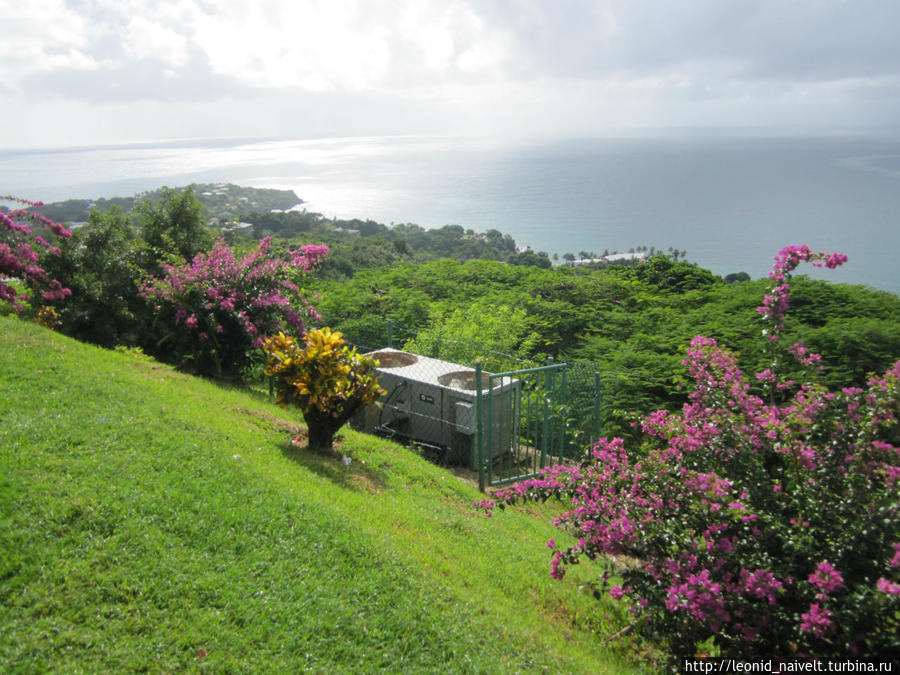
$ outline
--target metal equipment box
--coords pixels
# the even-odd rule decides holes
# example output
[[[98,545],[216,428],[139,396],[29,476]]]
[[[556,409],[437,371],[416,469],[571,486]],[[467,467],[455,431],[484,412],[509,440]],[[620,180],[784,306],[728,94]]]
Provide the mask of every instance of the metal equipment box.
[[[383,349],[366,355],[378,361],[377,371],[379,384],[387,392],[376,405],[360,411],[350,423],[356,429],[436,448],[447,463],[477,469],[476,424],[476,370],[463,365],[392,349]],[[484,431],[486,440],[494,446],[510,445],[518,436],[518,414],[521,386],[519,379],[503,378],[490,389],[490,373],[482,373],[482,403],[506,414],[493,414],[493,422]]]

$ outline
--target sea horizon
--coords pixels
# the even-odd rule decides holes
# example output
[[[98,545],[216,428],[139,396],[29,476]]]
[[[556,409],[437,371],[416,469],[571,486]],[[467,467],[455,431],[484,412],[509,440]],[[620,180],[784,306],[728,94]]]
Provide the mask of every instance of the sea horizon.
[[[515,238],[519,245],[561,256],[565,253],[623,251],[640,246],[686,250],[688,259],[721,275],[745,271],[754,279],[765,275],[777,250],[785,245],[806,243],[814,249],[847,253],[851,259],[845,268],[827,273],[808,269],[812,276],[900,293],[893,254],[900,240],[894,220],[900,209],[900,134],[871,135],[849,130],[820,135],[800,135],[749,128],[708,130],[633,130],[613,136],[572,139],[507,140],[503,138],[426,134],[303,139],[178,139],[83,147],[0,150],[0,184],[4,193],[45,201],[135,195],[158,187],[220,182],[293,190],[308,209],[329,217],[370,219],[387,224],[412,222],[430,228],[454,223],[475,231],[498,230]]]

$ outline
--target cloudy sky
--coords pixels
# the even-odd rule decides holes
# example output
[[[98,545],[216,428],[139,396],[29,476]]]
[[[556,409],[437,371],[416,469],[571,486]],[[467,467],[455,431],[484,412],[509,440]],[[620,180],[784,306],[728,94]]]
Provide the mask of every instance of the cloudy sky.
[[[192,137],[309,137],[439,132],[503,133],[524,135],[603,134],[634,127],[733,126],[828,127],[897,125],[900,120],[900,2],[891,0],[24,0],[0,0],[0,148],[78,145]]]

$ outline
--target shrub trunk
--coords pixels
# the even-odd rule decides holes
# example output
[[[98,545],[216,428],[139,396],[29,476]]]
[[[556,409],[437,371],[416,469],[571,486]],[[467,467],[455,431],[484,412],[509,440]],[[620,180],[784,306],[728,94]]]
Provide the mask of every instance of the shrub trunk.
[[[347,405],[342,413],[336,417],[331,414],[320,411],[314,407],[303,412],[304,418],[308,428],[309,441],[309,449],[321,452],[332,452],[335,433],[350,419],[362,403],[358,401],[351,405]]]

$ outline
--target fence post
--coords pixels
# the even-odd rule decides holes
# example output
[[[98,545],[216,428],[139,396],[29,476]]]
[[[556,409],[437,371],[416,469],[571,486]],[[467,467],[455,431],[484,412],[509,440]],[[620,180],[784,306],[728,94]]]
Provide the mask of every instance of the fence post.
[[[393,323],[391,319],[387,319],[387,348],[393,348]]]
[[[553,390],[553,369],[549,367],[553,365],[554,362],[552,357],[548,357],[546,364],[548,367],[545,371],[545,388],[543,406],[543,414],[542,437],[541,447],[540,468],[545,468],[546,464],[547,449],[550,442],[550,419],[549,400]]]
[[[592,442],[599,440],[601,423],[600,416],[601,386],[602,387],[600,372],[595,372],[594,379],[594,393],[593,420],[592,431],[593,435]]]
[[[480,360],[477,360],[475,366],[476,396],[476,434],[477,458],[479,482],[479,490],[484,493],[486,489],[485,480],[485,471],[483,433],[482,402],[482,364]]]
[[[568,455],[567,446],[569,441],[568,428],[569,409],[568,404],[567,379],[568,363],[564,363],[560,369],[560,373],[561,381],[557,397],[554,402],[557,408],[556,416],[562,414],[562,419],[558,420],[560,436],[558,446],[559,456],[557,462],[562,463],[564,456]]]

